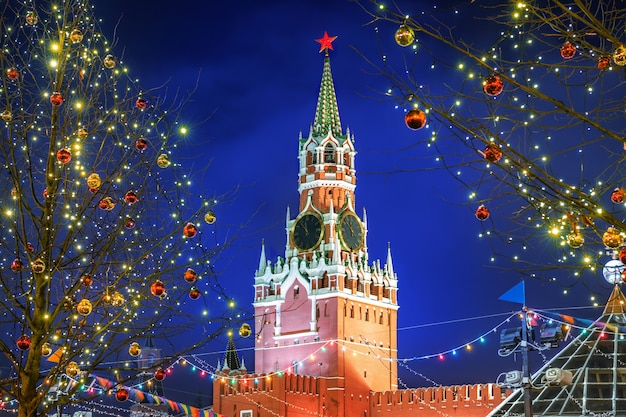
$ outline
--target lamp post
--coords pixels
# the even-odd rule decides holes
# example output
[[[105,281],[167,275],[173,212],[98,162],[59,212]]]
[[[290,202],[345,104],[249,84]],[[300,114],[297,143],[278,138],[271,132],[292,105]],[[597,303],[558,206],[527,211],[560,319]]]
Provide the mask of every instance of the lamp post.
[[[522,380],[524,404],[524,413],[525,417],[533,417],[532,407],[531,388],[531,383],[529,366],[528,353],[529,349],[528,344],[528,310],[525,304],[522,308],[522,318],[523,322],[522,327],[522,341],[521,345],[522,361]]]

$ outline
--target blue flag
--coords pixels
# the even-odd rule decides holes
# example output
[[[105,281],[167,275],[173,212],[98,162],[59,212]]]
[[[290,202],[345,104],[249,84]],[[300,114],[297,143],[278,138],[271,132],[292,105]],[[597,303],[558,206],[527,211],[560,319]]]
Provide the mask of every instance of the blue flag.
[[[518,303],[525,305],[525,288],[524,281],[522,281],[510,289],[498,298],[500,300]]]

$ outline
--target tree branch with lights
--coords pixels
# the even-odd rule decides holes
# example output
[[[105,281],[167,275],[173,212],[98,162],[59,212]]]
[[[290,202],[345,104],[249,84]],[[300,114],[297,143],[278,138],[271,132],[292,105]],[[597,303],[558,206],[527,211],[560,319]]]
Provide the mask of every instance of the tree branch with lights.
[[[414,133],[415,146],[407,147],[420,162],[402,167],[401,171],[440,168],[448,171],[467,191],[481,228],[481,235],[491,235],[493,265],[509,268],[496,260],[503,257],[510,260],[514,269],[528,276],[557,282],[568,288],[580,282],[596,291],[609,285],[595,282],[598,267],[603,268],[610,285],[621,281],[626,257],[623,242],[626,230],[622,163],[625,150],[624,106],[623,95],[626,54],[621,26],[626,14],[626,9],[618,1],[602,2],[577,0],[509,3],[484,1],[466,2],[419,11],[416,4],[399,2],[389,5],[376,1],[359,1],[358,5],[371,17],[370,23],[381,37],[379,58],[362,55],[377,74],[386,78],[389,86],[384,95],[402,110],[405,123]],[[531,250],[553,244],[553,252]],[[423,155],[431,155],[433,164],[424,164]],[[607,272],[606,260],[615,260]]]
[[[42,415],[62,404],[70,404],[94,398],[82,390],[97,375],[115,380],[120,390],[141,371],[136,362],[141,343],[149,338],[169,353],[152,370],[161,378],[165,367],[180,355],[206,344],[230,326],[229,300],[213,269],[213,262],[229,242],[219,242],[215,233],[215,206],[229,200],[233,195],[207,196],[197,192],[182,163],[184,148],[179,145],[188,128],[180,122],[189,95],[168,97],[165,89],[144,89],[131,75],[104,36],[90,4],[67,0],[57,3],[10,0],[2,3],[0,74],[0,159],[1,163],[0,278],[0,350],[10,363],[0,379],[3,404],[17,402],[19,417]]]

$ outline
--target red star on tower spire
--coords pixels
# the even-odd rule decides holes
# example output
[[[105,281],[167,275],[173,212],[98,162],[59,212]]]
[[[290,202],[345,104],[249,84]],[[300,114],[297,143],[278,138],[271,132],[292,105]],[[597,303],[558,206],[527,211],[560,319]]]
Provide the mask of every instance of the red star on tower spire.
[[[333,50],[332,43],[337,37],[338,36],[329,36],[327,32],[328,31],[325,31],[323,37],[319,39],[316,39],[316,42],[320,43],[320,48],[319,52],[325,51],[328,52],[328,49]]]

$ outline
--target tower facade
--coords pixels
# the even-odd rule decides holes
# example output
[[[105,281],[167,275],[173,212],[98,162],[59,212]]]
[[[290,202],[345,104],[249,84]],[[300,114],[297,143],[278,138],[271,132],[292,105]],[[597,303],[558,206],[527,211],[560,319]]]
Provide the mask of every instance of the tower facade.
[[[281,372],[332,378],[332,386],[340,393],[355,386],[383,391],[397,389],[397,278],[394,272],[389,247],[385,265],[369,262],[366,212],[357,215],[355,192],[356,180],[354,137],[348,129],[345,133],[341,125],[328,52],[326,47],[321,85],[313,123],[307,136],[298,138],[298,177],[299,207],[294,216],[287,210],[285,229],[286,239],[285,256],[272,265],[266,258],[264,246],[261,252],[259,267],[255,275],[255,373]]]

